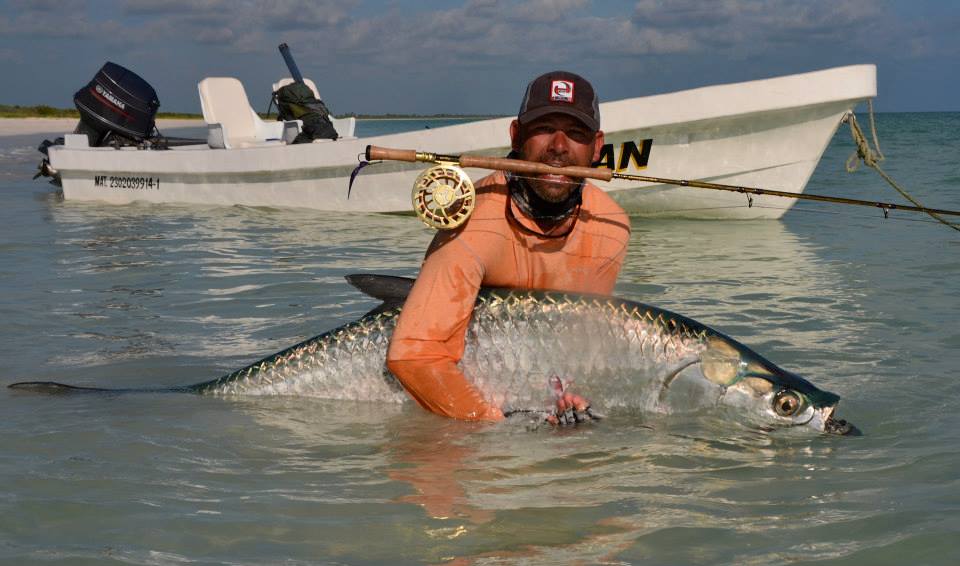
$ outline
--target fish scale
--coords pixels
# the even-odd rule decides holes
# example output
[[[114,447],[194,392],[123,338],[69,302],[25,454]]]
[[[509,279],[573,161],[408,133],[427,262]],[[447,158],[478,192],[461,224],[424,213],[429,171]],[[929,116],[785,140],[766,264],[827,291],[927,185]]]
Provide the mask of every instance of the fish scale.
[[[590,399],[596,409],[622,408],[671,413],[722,407],[735,409],[731,412],[764,428],[806,426],[825,433],[852,434],[857,428],[832,416],[840,398],[773,364],[740,343],[696,321],[654,306],[622,299],[555,292],[484,288],[479,291],[465,339],[465,352],[458,366],[489,403],[507,410],[548,410],[557,394],[550,380],[556,375],[566,387]],[[413,280],[383,276],[349,276],[347,280],[385,303],[360,319],[300,343],[221,378],[188,386],[164,389],[126,391],[180,391],[223,396],[244,395],[312,396],[326,399],[400,403],[410,400],[396,378],[387,370],[385,361],[390,339]],[[10,387],[50,391],[112,391],[46,382],[25,382]]]
[[[575,380],[578,391],[615,406],[650,400],[643,392],[654,388],[679,362],[697,354],[708,334],[702,330],[696,335],[672,317],[615,299],[588,297],[558,293],[485,290],[479,294],[469,328],[461,368],[489,401],[500,405],[540,407],[549,400],[548,378],[555,373]],[[220,395],[306,395],[334,399],[401,402],[409,399],[384,365],[386,352],[400,309],[366,316],[355,322],[303,342],[222,378],[193,386],[196,392]]]
[[[698,339],[691,339],[688,325],[670,324],[665,316],[616,299],[589,297],[555,293],[492,293],[480,296],[467,337],[467,345],[461,366],[466,376],[474,382],[491,403],[511,407],[542,407],[551,398],[547,378],[554,374],[574,381],[576,391],[605,406],[634,406],[649,408],[663,380],[685,360],[696,356],[702,347],[707,333],[701,332]],[[500,336],[499,340],[485,339],[492,330]],[[504,354],[499,343],[509,344],[509,354]]]

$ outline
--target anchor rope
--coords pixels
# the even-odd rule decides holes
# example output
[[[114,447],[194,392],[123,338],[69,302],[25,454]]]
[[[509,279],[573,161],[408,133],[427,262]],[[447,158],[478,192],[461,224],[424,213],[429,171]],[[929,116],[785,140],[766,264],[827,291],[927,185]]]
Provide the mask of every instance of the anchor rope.
[[[854,113],[850,111],[845,118],[849,125],[852,136],[857,148],[848,158],[846,162],[846,169],[848,173],[854,173],[859,167],[860,162],[873,169],[892,187],[900,194],[916,206],[922,209],[924,213],[930,216],[939,222],[955,230],[960,231],[960,225],[946,220],[936,213],[927,209],[924,205],[911,195],[879,166],[879,162],[885,159],[879,145],[875,124],[872,100],[868,100],[868,109],[872,136],[875,150],[870,145],[860,126]]]

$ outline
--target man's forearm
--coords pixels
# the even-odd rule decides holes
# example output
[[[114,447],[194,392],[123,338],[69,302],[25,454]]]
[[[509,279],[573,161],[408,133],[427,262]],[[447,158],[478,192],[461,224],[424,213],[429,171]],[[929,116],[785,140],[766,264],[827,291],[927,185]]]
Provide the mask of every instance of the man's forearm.
[[[454,362],[447,360],[424,361],[420,360],[388,360],[388,368],[400,381],[411,396],[424,408],[437,414],[457,419],[495,421],[503,418],[502,410],[487,403],[479,392],[463,375]]]

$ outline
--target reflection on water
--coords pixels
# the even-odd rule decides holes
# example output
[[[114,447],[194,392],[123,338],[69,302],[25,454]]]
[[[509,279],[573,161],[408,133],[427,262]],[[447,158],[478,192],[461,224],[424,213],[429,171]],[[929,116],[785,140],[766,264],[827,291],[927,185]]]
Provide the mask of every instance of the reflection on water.
[[[123,303],[150,332],[118,332],[107,338],[79,326],[67,335],[88,345],[60,355],[59,362],[89,364],[96,359],[117,361],[144,354],[175,350],[180,355],[244,361],[273,352],[333,326],[329,321],[341,322],[368,309],[372,303],[344,283],[343,274],[366,271],[411,275],[410,268],[417,265],[431,233],[410,218],[387,215],[342,215],[301,211],[244,208],[155,206],[106,207],[84,203],[64,203],[50,210],[58,257],[56,277],[93,289],[107,288],[112,296],[123,295]],[[119,307],[113,298],[92,301],[87,293],[83,302],[60,310],[61,316],[110,319],[110,310]],[[383,232],[392,234],[391,254],[383,255]],[[74,290],[60,289],[53,292],[70,294]]]
[[[480,425],[446,421],[414,407],[295,399],[215,399],[187,395],[41,396],[0,392],[0,562],[175,563],[557,563],[756,564],[833,561],[861,564],[954,564],[960,523],[956,470],[960,462],[960,397],[954,394],[960,269],[956,244],[940,227],[861,216],[806,213],[799,204],[780,222],[687,222],[633,218],[634,235],[617,294],[674,310],[725,332],[777,363],[844,397],[839,411],[867,432],[861,439],[762,433],[720,419],[652,418],[624,412],[588,427],[529,430],[526,422]],[[94,385],[146,386],[190,383],[218,375],[358,316],[374,304],[343,282],[342,275],[356,271],[414,275],[431,233],[411,218],[375,215],[342,216],[290,210],[156,206],[108,206],[62,202],[30,180],[36,159],[6,149],[0,139],[0,187],[4,192],[0,272],[4,382],[45,378]],[[890,171],[912,183],[921,198],[948,207],[957,200],[955,162],[943,159],[958,143],[955,114],[940,126],[936,115],[899,118],[908,128],[890,131],[880,115]],[[842,175],[848,142],[829,149],[808,191],[883,198],[871,174]],[[934,149],[918,137],[921,131],[946,135]]]
[[[437,561],[445,557],[547,560],[553,557],[585,561],[638,559],[648,552],[674,552],[681,562],[697,559],[690,547],[675,546],[675,530],[701,532],[715,546],[710,552],[738,563],[742,550],[722,542],[730,536],[742,542],[754,534],[781,528],[785,532],[815,529],[816,525],[869,519],[876,511],[849,506],[849,499],[824,480],[836,472],[839,445],[831,440],[784,438],[724,427],[720,422],[653,427],[631,418],[614,418],[599,425],[559,431],[546,426],[532,432],[521,422],[481,425],[446,420],[406,407],[391,407],[385,416],[363,404],[271,399],[239,402],[236,407],[256,421],[257,426],[243,433],[244,441],[276,450],[275,478],[308,472],[349,477],[351,485],[379,486],[373,489],[340,491],[332,500],[316,492],[330,493],[332,487],[316,485],[305,494],[288,482],[272,487],[296,500],[336,502],[340,520],[349,524],[376,493],[409,518],[403,552]],[[760,536],[742,556],[753,556],[757,561],[829,557],[835,548],[806,551],[781,547],[775,538]],[[771,510],[779,508],[804,522],[777,524]],[[373,557],[382,551],[375,525],[366,548]],[[496,551],[483,541],[497,540]]]
[[[820,387],[844,394],[848,387],[836,380],[839,365],[848,368],[875,361],[877,344],[865,339],[863,296],[867,290],[857,273],[840,263],[822,258],[821,249],[779,222],[752,221],[736,222],[656,221],[633,218],[634,234],[618,292],[692,317],[739,340],[777,364],[805,376]]]
[[[109,289],[111,297],[69,307],[76,317],[109,318],[111,308],[133,309],[152,331],[166,334],[155,346],[175,344],[181,354],[237,358],[264,355],[364,312],[372,302],[345,284],[341,277],[354,271],[412,275],[431,234],[411,218],[388,215],[351,215],[270,209],[157,206],[107,207],[73,203],[52,207],[51,216],[57,236],[58,276],[90,288]],[[861,332],[857,281],[844,281],[833,265],[818,258],[816,249],[777,222],[683,222],[633,218],[634,235],[617,294],[667,308],[714,326],[777,360],[790,359],[790,351],[817,349],[820,357],[841,351]],[[150,349],[141,331],[130,346],[118,349],[101,346],[86,349],[113,358]],[[223,336],[204,341],[212,327],[221,327]],[[390,254],[383,254],[384,233],[390,234]],[[75,336],[92,335],[78,329]],[[300,328],[290,333],[292,322]]]

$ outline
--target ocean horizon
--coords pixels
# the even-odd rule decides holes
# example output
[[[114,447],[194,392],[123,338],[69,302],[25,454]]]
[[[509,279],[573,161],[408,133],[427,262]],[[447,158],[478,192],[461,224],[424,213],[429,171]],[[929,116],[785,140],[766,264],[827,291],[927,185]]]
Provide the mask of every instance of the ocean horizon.
[[[757,564],[916,564],[953,566],[960,555],[960,397],[955,393],[960,344],[960,234],[920,214],[800,202],[775,221],[703,221],[631,217],[633,234],[615,295],[667,308],[718,329],[777,364],[842,397],[838,413],[865,433],[858,438],[759,430],[708,414],[701,418],[608,408],[605,421],[566,430],[513,424],[481,425],[448,420],[424,412],[415,405],[298,398],[217,398],[183,394],[39,395],[5,388],[16,381],[55,381],[94,387],[146,388],[184,385],[218,377],[363,315],[377,304],[343,280],[351,272],[415,277],[433,233],[411,216],[270,208],[70,202],[34,173],[41,156],[36,149],[48,132],[0,135],[0,357],[4,365],[0,387],[0,563],[19,564],[420,564],[424,563]],[[883,168],[926,206],[960,210],[960,112],[877,113]],[[843,165],[855,148],[846,125],[834,135],[805,192],[905,203],[868,167],[849,174]],[[359,120],[358,136],[438,126],[434,121]],[[188,135],[189,128],[170,128],[170,135]]]

